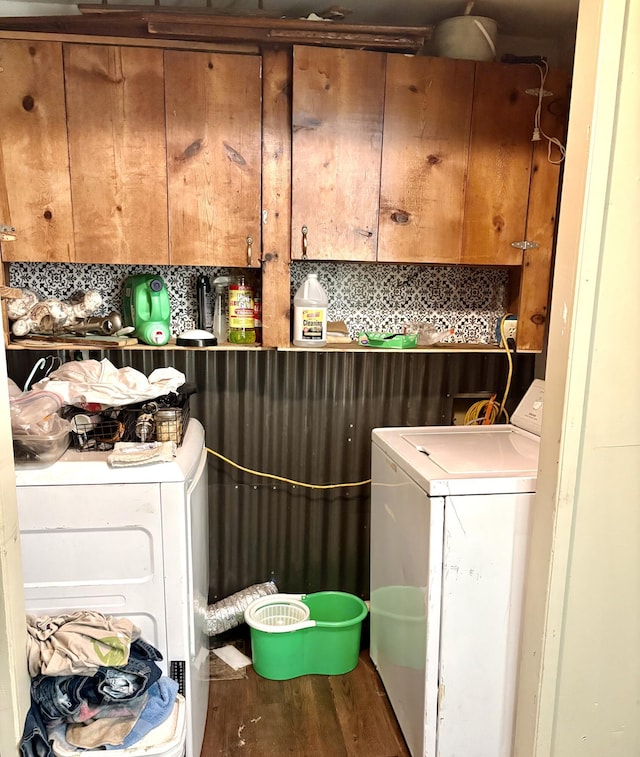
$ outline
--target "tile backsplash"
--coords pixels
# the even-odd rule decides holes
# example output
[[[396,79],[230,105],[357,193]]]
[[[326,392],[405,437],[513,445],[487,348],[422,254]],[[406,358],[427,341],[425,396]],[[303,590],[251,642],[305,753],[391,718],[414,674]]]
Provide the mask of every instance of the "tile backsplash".
[[[328,319],[345,321],[353,339],[362,331],[399,331],[405,323],[428,322],[440,329],[454,328],[454,335],[447,340],[458,343],[495,343],[496,321],[504,315],[508,283],[507,269],[451,266],[340,263],[311,261],[292,261],[291,266],[291,299],[308,272],[316,272],[329,298]],[[11,263],[9,271],[10,286],[34,289],[40,296],[65,299],[78,290],[97,289],[103,297],[103,313],[122,309],[122,285],[126,277],[141,273],[153,273],[163,278],[169,291],[171,306],[171,329],[173,336],[196,326],[196,278],[199,273],[213,277],[230,274],[229,269],[199,267],[111,265],[56,263]]]

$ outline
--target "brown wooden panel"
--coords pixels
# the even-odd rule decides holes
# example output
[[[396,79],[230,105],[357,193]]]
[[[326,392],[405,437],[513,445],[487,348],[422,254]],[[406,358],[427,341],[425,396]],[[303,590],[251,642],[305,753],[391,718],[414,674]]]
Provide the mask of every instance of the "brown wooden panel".
[[[303,47],[295,47],[293,68],[292,221],[292,259],[302,257],[302,226],[308,227],[308,257],[318,259],[372,261],[376,259],[384,89],[385,57],[383,53]]]
[[[459,262],[461,253],[466,172],[474,81],[474,62],[436,58],[387,55],[387,68],[378,249],[378,260],[386,262]]]
[[[548,160],[548,144],[545,139],[534,145],[533,163],[526,233],[527,239],[538,243],[539,247],[525,251],[524,256],[520,289],[516,346],[519,351],[539,351],[543,349],[548,317],[549,292],[553,257],[554,237],[561,166]],[[564,142],[568,115],[568,77],[565,72],[551,71],[546,79],[544,89],[554,94],[543,98],[541,113],[541,127],[546,134]],[[558,161],[560,156],[555,146],[551,152],[551,161]]]
[[[263,345],[270,347],[282,347],[290,344],[290,308],[291,304],[289,266],[290,257],[291,203],[290,173],[291,169],[291,98],[291,76],[290,53],[283,51],[265,51],[263,55],[263,116],[262,193],[263,222],[262,235],[263,257],[262,271]]]
[[[61,262],[74,260],[71,203],[61,44],[53,42],[0,40],[0,163],[3,167],[0,177],[0,223],[16,227],[16,241],[3,245],[2,254],[4,260],[50,261]]]
[[[81,262],[156,264],[167,263],[166,184],[162,52],[156,49],[64,44],[66,94],[76,249],[76,259]]]
[[[248,266],[247,237],[253,240],[251,266],[260,265],[261,88],[260,57],[177,51],[165,51],[165,82],[169,208],[170,257],[172,264]]]
[[[539,84],[539,76],[535,66],[486,63],[476,63],[476,73],[469,166],[466,200],[462,263],[518,265],[522,262],[522,251],[512,247],[512,242],[524,239],[525,232],[532,154],[532,137],[537,99],[524,91]]]

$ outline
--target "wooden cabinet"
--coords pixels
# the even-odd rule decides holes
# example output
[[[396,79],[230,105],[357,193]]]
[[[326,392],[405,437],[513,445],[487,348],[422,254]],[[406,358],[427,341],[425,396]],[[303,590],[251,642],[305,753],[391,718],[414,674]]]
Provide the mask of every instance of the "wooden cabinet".
[[[539,84],[539,75],[536,68],[530,65],[488,64],[476,64],[465,200],[462,257],[462,263],[489,265],[521,265],[523,250],[512,246],[512,242],[522,242],[525,237],[532,167],[533,147],[532,138],[537,98],[525,91]]]
[[[2,247],[3,260],[28,260],[50,262],[75,261],[64,86],[61,43],[52,41],[0,40],[0,223],[16,227],[18,239]]]
[[[261,57],[186,51],[165,51],[165,85],[170,262],[179,265],[223,265],[236,267],[259,266],[261,256]]]
[[[522,265],[523,251],[512,243],[525,241],[534,161],[533,127],[538,98],[526,92],[540,85],[538,69],[531,65],[511,65],[392,54],[296,47],[294,51],[293,82],[292,258],[322,259],[408,263],[453,263],[512,266]],[[308,229],[306,246],[302,244],[302,226]]]
[[[380,204],[378,260],[385,262],[406,262],[458,263],[461,259],[466,176],[469,154],[469,136],[471,127],[474,74],[474,62],[436,58],[387,55]]]
[[[384,100],[385,53],[305,47],[293,47],[292,155],[292,258],[300,258],[306,254],[312,259],[375,261],[377,256],[379,199]]]
[[[239,52],[220,51],[204,43],[196,49],[172,48],[165,42],[115,44],[0,39],[0,223],[16,226],[17,240],[2,246],[2,261],[52,261],[245,267],[262,266],[265,346],[280,347],[289,345],[290,259],[508,266],[511,276],[506,308],[518,315],[518,350],[541,351],[545,332],[560,168],[547,160],[547,143],[531,141],[537,107],[548,133],[561,137],[566,116],[567,76],[551,72],[539,102],[540,75],[536,66],[484,63],[369,51],[300,46]]]
[[[547,316],[556,208],[560,176],[560,165],[548,160],[546,140],[532,141],[537,111],[549,134],[562,137],[566,116],[567,76],[552,71],[540,101],[540,71],[536,66],[477,62],[392,54],[295,47],[293,60],[292,155],[292,258],[509,267],[512,284],[507,307],[518,315],[517,348],[525,352],[542,350]]]
[[[167,204],[162,49],[94,45],[64,44],[64,74],[76,262],[156,264],[169,262],[167,242]]]
[[[3,260],[111,263],[253,266],[260,265],[261,77],[259,56],[172,50],[150,47],[0,40],[5,88],[0,99],[0,126],[4,181],[0,191],[1,222],[16,227],[18,240],[3,250]]]

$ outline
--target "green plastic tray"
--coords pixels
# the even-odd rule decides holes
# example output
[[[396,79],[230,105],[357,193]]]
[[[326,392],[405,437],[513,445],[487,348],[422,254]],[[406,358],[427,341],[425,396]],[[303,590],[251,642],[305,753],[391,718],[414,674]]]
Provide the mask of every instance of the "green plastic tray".
[[[417,346],[417,333],[402,334],[379,332],[360,332],[358,340],[359,345],[379,348],[396,349],[402,349],[413,348]]]

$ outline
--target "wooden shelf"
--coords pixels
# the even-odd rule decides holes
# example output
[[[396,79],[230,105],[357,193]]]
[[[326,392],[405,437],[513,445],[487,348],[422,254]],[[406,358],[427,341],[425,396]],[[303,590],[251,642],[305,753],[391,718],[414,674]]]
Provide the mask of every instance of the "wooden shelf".
[[[185,41],[223,44],[273,46],[301,44],[363,49],[375,49],[413,53],[421,51],[432,34],[433,26],[386,26],[366,24],[352,24],[327,20],[318,21],[292,18],[288,19],[259,16],[232,16],[208,12],[203,9],[182,9],[140,6],[114,6],[80,4],[81,15],[6,18],[0,19],[0,31],[32,33],[79,35],[86,37],[135,38],[136,42],[155,39],[165,42]]]
[[[205,352],[228,351],[273,351],[298,352],[318,352],[405,353],[441,353],[445,352],[458,353],[501,353],[505,351],[494,344],[458,343],[450,343],[405,349],[385,349],[362,346],[358,342],[330,344],[317,348],[299,347],[292,344],[282,347],[266,347],[259,344],[249,345],[240,345],[225,343],[211,347],[176,346],[174,337],[168,344],[161,346],[154,346],[141,343],[123,346],[114,345],[107,342],[97,342],[89,340],[85,343],[79,342],[67,342],[45,341],[34,338],[26,338],[17,342],[11,342],[6,346],[6,350],[71,351],[121,350],[148,351],[192,351]]]

